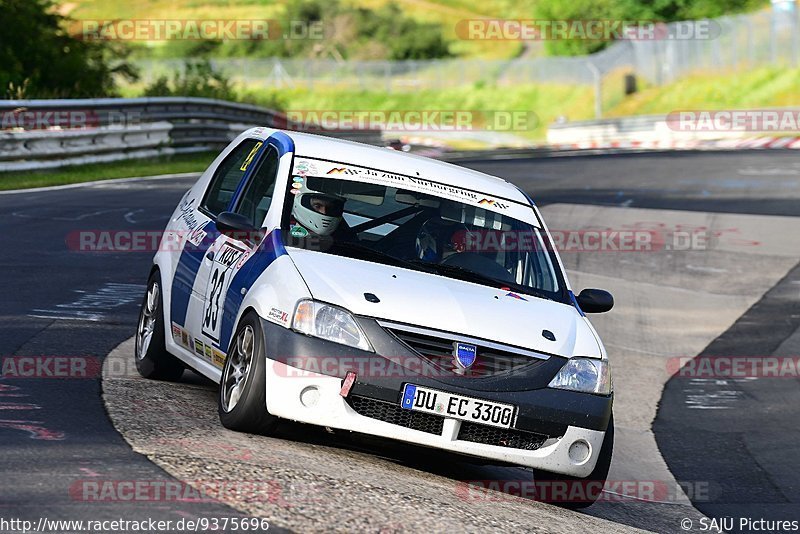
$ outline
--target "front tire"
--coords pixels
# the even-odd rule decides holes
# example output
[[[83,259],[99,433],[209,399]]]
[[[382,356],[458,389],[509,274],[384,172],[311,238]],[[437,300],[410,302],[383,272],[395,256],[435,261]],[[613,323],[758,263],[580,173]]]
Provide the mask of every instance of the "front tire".
[[[180,378],[184,370],[184,365],[166,349],[162,294],[159,274],[156,270],[148,281],[147,290],[142,303],[135,339],[135,362],[137,370],[142,377],[157,380],[174,381]]]
[[[224,366],[218,396],[218,411],[221,423],[227,428],[232,430],[257,434],[269,434],[276,428],[278,419],[267,412],[265,396],[266,386],[266,359],[263,333],[258,316],[254,313],[248,313],[242,319],[231,344]]]

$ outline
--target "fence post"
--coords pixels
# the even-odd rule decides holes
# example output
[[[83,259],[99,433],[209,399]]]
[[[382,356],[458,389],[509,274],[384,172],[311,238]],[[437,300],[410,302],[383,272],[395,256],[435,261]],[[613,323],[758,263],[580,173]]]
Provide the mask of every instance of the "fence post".
[[[587,60],[586,64],[593,76],[594,82],[595,116],[596,120],[602,118],[602,74],[599,69],[591,60]]]
[[[796,7],[793,11],[791,37],[792,41],[791,60],[793,68],[798,66],[798,56],[800,53],[800,35],[798,35],[798,31],[800,31],[800,11]]]
[[[776,18],[777,18],[777,14],[773,8],[770,14],[770,33],[769,31],[770,39],[770,63],[774,65],[776,63],[777,55],[777,34],[778,26]]]

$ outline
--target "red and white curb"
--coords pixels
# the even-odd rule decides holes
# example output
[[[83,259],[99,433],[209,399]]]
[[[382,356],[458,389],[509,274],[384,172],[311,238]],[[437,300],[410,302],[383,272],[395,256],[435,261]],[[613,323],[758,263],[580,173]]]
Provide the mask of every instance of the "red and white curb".
[[[665,140],[637,141],[633,140],[615,141],[588,141],[580,142],[542,145],[541,148],[549,148],[555,150],[606,149],[656,149],[660,150],[669,149],[688,149],[692,150],[703,149],[800,149],[800,137],[754,137],[752,138],[709,140]]]
[[[730,150],[773,149],[800,149],[800,136],[781,137],[761,136],[736,139],[702,140],[656,140],[640,141],[630,140],[608,141],[585,141],[570,143],[537,143],[525,148],[512,149],[508,148],[484,149],[477,152],[491,152],[495,150],[523,153],[530,150],[561,151],[600,150]],[[424,142],[420,139],[404,139],[405,142],[415,145],[410,152],[417,155],[435,158],[460,153],[440,144]]]

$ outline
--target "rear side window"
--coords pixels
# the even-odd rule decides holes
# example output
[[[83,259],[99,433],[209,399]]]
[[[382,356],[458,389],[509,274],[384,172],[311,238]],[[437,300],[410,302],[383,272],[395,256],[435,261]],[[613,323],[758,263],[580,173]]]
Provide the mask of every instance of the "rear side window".
[[[263,142],[249,138],[236,147],[221,163],[214,174],[201,207],[214,216],[227,210],[240,181],[255,157]]]

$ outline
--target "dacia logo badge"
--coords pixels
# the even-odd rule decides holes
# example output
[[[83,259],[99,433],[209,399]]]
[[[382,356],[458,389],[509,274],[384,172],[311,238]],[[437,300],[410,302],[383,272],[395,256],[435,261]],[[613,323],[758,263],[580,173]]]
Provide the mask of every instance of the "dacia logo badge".
[[[473,365],[477,356],[477,348],[475,345],[459,342],[453,342],[453,353],[456,365],[463,369],[467,369]]]

